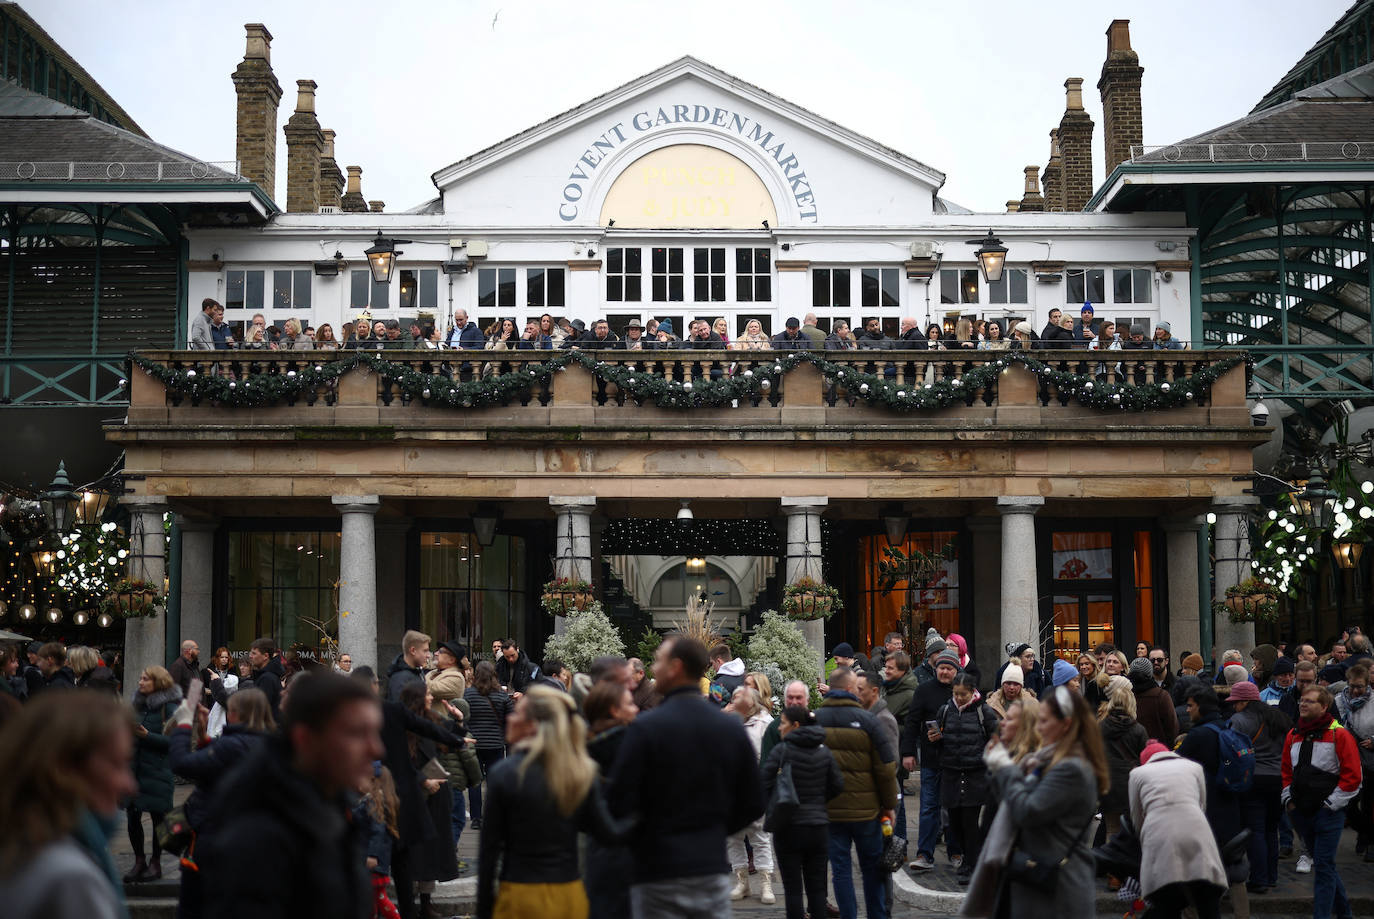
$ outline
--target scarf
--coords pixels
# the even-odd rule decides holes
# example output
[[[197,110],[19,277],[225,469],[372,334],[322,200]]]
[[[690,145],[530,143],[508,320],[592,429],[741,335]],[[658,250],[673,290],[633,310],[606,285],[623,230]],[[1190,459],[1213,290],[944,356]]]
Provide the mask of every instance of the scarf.
[[[1296,727],[1298,734],[1304,736],[1324,731],[1331,724],[1333,720],[1329,713],[1323,712],[1321,715],[1314,719],[1299,718]]]
[[[123,884],[108,847],[109,841],[116,831],[118,822],[117,815],[106,816],[94,814],[83,808],[71,837],[92,859],[111,884],[111,901],[116,905],[120,919],[129,919],[125,901]]]
[[[1358,711],[1366,705],[1371,697],[1371,692],[1367,689],[1364,695],[1357,697],[1350,696],[1348,690],[1343,690],[1341,696],[1348,710],[1352,712]]]

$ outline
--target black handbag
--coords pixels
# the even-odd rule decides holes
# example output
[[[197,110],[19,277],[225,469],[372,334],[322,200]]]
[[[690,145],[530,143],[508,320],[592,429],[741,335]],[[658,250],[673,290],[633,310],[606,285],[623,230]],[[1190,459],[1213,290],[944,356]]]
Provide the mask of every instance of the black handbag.
[[[793,778],[791,763],[787,760],[787,748],[783,746],[773,791],[765,812],[764,829],[769,832],[775,832],[790,825],[800,805]]]
[[[1039,860],[1024,849],[1015,848],[1009,856],[1006,866],[1006,873],[1013,881],[1045,890],[1051,889],[1056,885],[1059,869],[1069,861],[1067,853],[1060,861],[1048,861]]]

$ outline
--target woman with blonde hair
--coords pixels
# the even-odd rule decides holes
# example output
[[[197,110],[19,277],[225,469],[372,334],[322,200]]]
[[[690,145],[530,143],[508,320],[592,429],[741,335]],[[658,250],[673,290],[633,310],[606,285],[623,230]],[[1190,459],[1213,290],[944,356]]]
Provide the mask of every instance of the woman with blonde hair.
[[[77,646],[68,647],[66,662],[74,673],[76,687],[103,691],[118,696],[117,684],[113,674],[104,664],[99,652],[88,646]]]
[[[127,919],[122,885],[107,845],[117,826],[121,801],[138,790],[129,767],[133,746],[128,708],[114,698],[99,694],[51,692],[40,695],[6,723],[0,755],[0,857],[0,898],[9,919]]]
[[[1118,832],[1122,815],[1127,812],[1129,805],[1127,793],[1131,771],[1140,764],[1140,756],[1149,740],[1146,729],[1138,723],[1136,698],[1128,678],[1115,677],[1110,680],[1106,700],[1099,711],[1100,726],[1111,777],[1111,786],[1101,799],[1101,810],[1106,826],[1107,837],[1111,838]]]
[[[133,768],[139,791],[127,808],[129,840],[135,856],[134,868],[124,876],[125,883],[158,880],[162,875],[160,861],[162,851],[157,832],[158,825],[172,807],[173,777],[169,760],[170,739],[163,730],[182,700],[182,692],[165,668],[153,665],[141,673],[132,701],[137,722],[134,727],[135,753]],[[145,858],[142,816],[149,813],[153,834],[150,859]]]
[[[1062,919],[1091,919],[1095,914],[1095,867],[1090,847],[1098,798],[1110,787],[1109,771],[1096,718],[1083,696],[1062,685],[1046,691],[1040,701],[1037,727],[1043,746],[1017,764],[999,738],[990,743],[985,754],[993,794],[1001,804],[981,854],[961,915],[980,917],[1003,916],[1015,919],[1053,915]]]
[[[954,336],[955,347],[975,350],[978,346],[978,342],[974,337],[973,322],[966,317],[962,317],[956,322]]]
[[[771,718],[774,714],[773,693],[770,680],[764,672],[754,671],[746,674],[744,685],[757,692],[761,706]]]
[[[1039,703],[1034,697],[1027,694],[1009,705],[999,725],[999,740],[1011,756],[1013,761],[1018,763],[1040,748],[1040,741],[1037,726]]]
[[[765,832],[761,816],[748,826],[727,838],[726,847],[734,878],[734,884],[730,892],[730,900],[748,899],[750,891],[749,871],[750,861],[745,846],[746,838],[753,850],[753,863],[761,878],[760,901],[766,905],[777,902],[772,887],[774,863],[771,833]],[[725,710],[734,713],[742,720],[756,757],[760,755],[764,735],[772,721],[772,716],[764,709],[760,691],[742,684],[735,691]]]
[[[727,321],[724,317],[717,317],[712,324],[712,330],[715,336],[728,345],[731,340],[729,336],[729,325]]]
[[[587,832],[603,843],[616,842],[619,835],[596,782],[597,766],[586,750],[586,726],[569,694],[536,684],[521,697],[506,722],[506,738],[513,754],[495,765],[487,775],[488,787],[479,851],[477,895],[479,919],[543,919],[548,916],[587,919],[589,908],[578,865],[577,832]],[[498,862],[501,882],[496,890]]]
[[[771,348],[771,340],[762,330],[761,322],[757,319],[750,319],[746,324],[745,332],[729,345],[731,350],[767,350]]]
[[[280,350],[311,350],[315,349],[315,343],[303,334],[300,321],[293,317],[286,320],[284,324],[284,332],[280,344]]]
[[[1098,666],[1096,657],[1088,652],[1082,652],[1078,657],[1077,664],[1083,693],[1093,710],[1097,711],[1106,697],[1106,686],[1107,676]]]

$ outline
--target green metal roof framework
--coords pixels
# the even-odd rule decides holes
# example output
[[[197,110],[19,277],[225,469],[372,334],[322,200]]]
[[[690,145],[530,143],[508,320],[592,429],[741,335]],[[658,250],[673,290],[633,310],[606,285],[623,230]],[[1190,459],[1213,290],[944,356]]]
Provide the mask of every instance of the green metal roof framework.
[[[1294,98],[1299,92],[1374,62],[1374,0],[1358,0],[1343,15],[1263,98],[1251,112],[1258,112]]]

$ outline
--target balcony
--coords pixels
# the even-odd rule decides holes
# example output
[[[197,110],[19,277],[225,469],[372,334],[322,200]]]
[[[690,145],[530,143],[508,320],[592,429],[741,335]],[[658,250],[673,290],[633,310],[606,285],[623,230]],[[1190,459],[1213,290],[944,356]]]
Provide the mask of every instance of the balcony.
[[[147,475],[148,494],[226,495],[222,472],[255,476],[253,496],[367,493],[492,498],[585,493],[631,497],[669,482],[683,494],[734,492],[750,497],[793,494],[851,494],[856,497],[970,497],[999,495],[1196,497],[1235,493],[1231,475],[1250,472],[1249,450],[1269,435],[1249,423],[1244,353],[1231,351],[833,352],[441,352],[400,350],[358,355],[352,352],[140,352],[131,371],[128,422],[106,426],[106,436],[127,450],[129,473]]]

